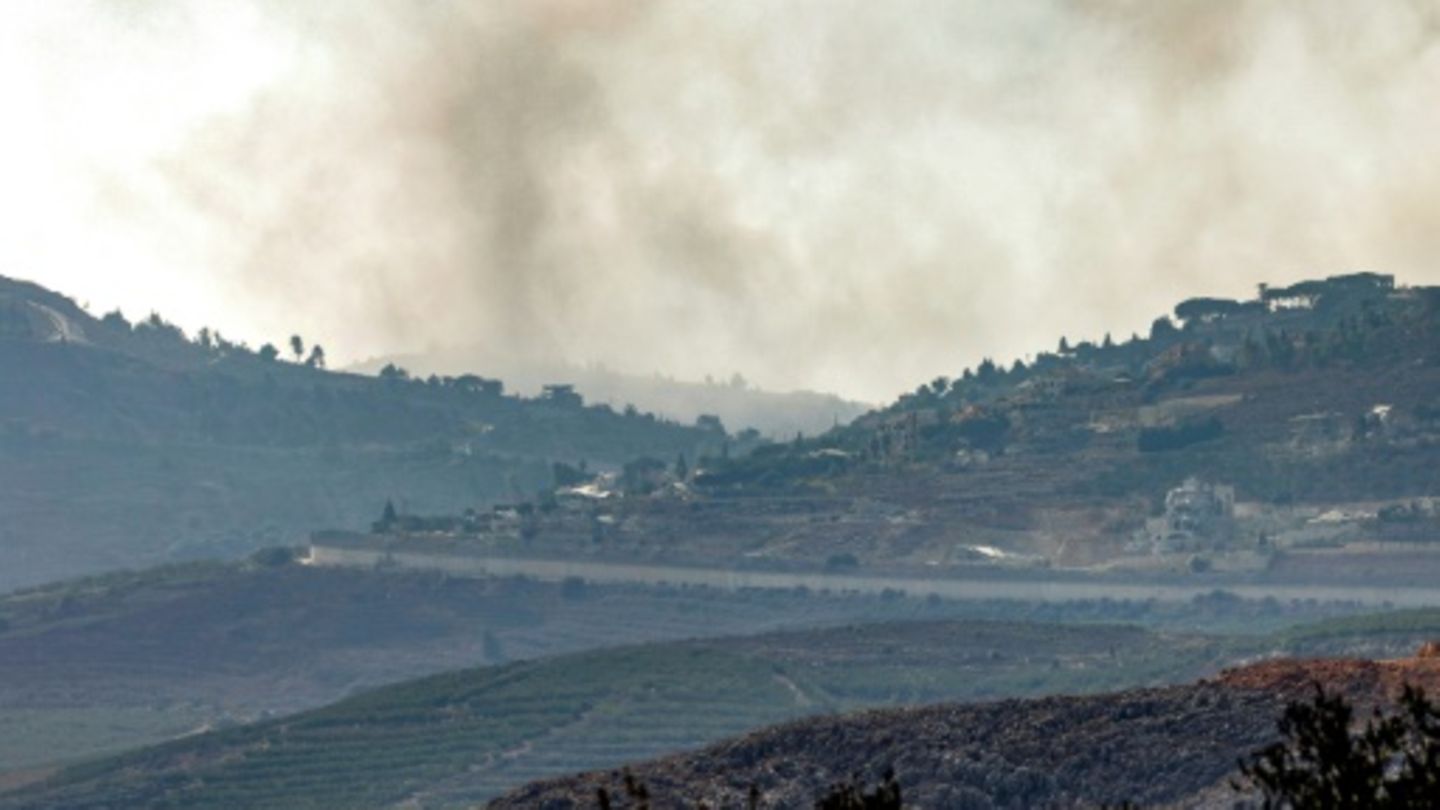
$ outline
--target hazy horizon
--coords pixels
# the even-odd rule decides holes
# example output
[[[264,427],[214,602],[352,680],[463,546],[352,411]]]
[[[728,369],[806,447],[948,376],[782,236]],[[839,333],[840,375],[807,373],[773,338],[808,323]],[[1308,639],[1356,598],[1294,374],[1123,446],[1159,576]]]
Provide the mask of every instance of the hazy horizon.
[[[119,306],[134,318],[155,309],[190,330],[207,325],[254,344],[299,334],[324,344],[335,365],[438,346],[482,344],[496,355],[698,379],[739,373],[766,389],[812,388],[877,403],[990,356],[1005,360],[1053,346],[1055,339],[1124,338],[1189,295],[1251,296],[1255,285],[1362,270],[1394,273],[1403,283],[1440,283],[1440,168],[1427,159],[1440,124],[1440,3],[1395,3],[1085,0],[1007,4],[939,0],[709,3],[678,0],[395,4],[240,1],[224,3],[17,3],[0,34],[0,98],[10,115],[0,135],[0,212],[13,236],[0,241],[0,273],[43,283],[103,311]]]

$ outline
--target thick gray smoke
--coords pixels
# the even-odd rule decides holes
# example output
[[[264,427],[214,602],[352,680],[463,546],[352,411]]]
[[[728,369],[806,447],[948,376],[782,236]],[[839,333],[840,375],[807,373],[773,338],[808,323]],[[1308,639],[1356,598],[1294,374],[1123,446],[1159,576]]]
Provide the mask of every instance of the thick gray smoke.
[[[1432,158],[1440,120],[1440,4],[1415,0],[1363,5],[1345,0],[1031,0],[788,0],[572,0],[342,4],[256,0],[242,5],[267,41],[281,44],[283,68],[242,104],[208,116],[137,181],[114,190],[116,215],[161,206],[203,273],[269,329],[291,324],[349,358],[434,344],[481,343],[494,362],[562,359],[691,377],[740,371],[763,386],[822,388],[879,400],[992,355],[1005,360],[1074,337],[1126,336],[1188,294],[1249,295],[1255,283],[1364,269],[1393,272],[1409,283],[1440,281],[1440,162]],[[118,35],[153,40],[174,10],[163,4],[109,7]]]

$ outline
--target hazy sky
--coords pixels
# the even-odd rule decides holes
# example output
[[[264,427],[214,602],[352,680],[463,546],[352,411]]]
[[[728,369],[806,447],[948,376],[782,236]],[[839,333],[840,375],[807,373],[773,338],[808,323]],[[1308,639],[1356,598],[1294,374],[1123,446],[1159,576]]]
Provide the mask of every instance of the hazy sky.
[[[693,378],[741,372],[762,386],[824,388],[877,401],[990,356],[1007,359],[1075,338],[1128,335],[1189,294],[1249,295],[1256,284],[1370,268],[1412,283],[1440,283],[1440,2],[1324,0],[1013,0],[485,0],[481,2],[320,0],[10,0],[0,16],[0,273],[37,280],[101,309],[158,310],[190,330],[207,324],[253,344],[302,332],[340,361],[434,345],[478,343],[494,358],[566,359]]]

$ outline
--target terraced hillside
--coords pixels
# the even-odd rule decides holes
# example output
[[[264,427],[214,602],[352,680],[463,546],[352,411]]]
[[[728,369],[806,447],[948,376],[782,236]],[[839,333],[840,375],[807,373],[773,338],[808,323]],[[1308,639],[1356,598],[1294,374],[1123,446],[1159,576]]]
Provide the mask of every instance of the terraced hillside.
[[[319,706],[366,688],[451,669],[538,657],[602,646],[863,620],[964,615],[977,607],[779,593],[737,595],[706,591],[547,585],[519,580],[455,580],[435,576],[315,569],[286,563],[283,559],[241,564],[199,563],[68,582],[0,597],[0,720],[15,733],[0,735],[0,774],[158,741],[191,731]]]
[[[1162,633],[1115,625],[1052,625],[986,621],[886,623],[615,649],[448,674],[375,690],[319,710],[177,740],[160,746],[75,766],[5,797],[0,806],[38,808],[134,805],[165,807],[373,807],[408,801],[414,806],[467,806],[528,781],[589,768],[612,769],[627,762],[689,750],[774,722],[872,707],[1001,700],[980,708],[954,707],[874,718],[939,717],[966,740],[967,780],[994,773],[992,782],[971,787],[999,790],[1019,803],[1038,788],[1097,801],[1121,792],[1084,793],[1080,762],[1042,779],[1035,763],[1078,741],[1061,736],[1005,742],[1021,746],[1029,768],[985,748],[1009,723],[1032,722],[1039,728],[1095,736],[1118,787],[1137,784],[1123,769],[1152,756],[1147,746],[1166,746],[1185,755],[1159,772],[1186,779],[1184,789],[1198,789],[1233,765],[1236,739],[1201,740],[1192,745],[1163,737],[1198,721],[1205,728],[1243,730],[1245,746],[1269,734],[1278,686],[1257,697],[1182,689],[1094,700],[1077,716],[1071,699],[1019,705],[1011,697],[1085,693],[1185,681],[1237,661],[1320,650],[1403,655],[1440,631],[1440,610],[1339,618],[1260,636],[1220,637]],[[906,736],[890,725],[882,733],[856,732],[842,720],[808,722],[770,736],[723,745],[724,756],[749,757],[759,770],[716,765],[703,776],[679,774],[712,754],[685,756],[655,766],[656,784],[744,791],[765,772],[767,791],[790,783],[777,759],[820,727],[818,748],[835,747],[843,759],[814,763],[813,776],[776,793],[788,802],[826,779],[877,763],[875,748]],[[516,806],[533,806],[540,798],[584,794],[614,776],[608,771],[573,781],[549,783],[520,794]],[[1118,716],[1135,718],[1143,734],[1129,742],[1130,726],[1107,727]],[[1127,794],[1150,799],[1175,794],[1162,791]],[[1292,690],[1304,679],[1277,679]],[[844,745],[865,738],[857,754]],[[1220,706],[1231,714],[1206,714]]]
[[[1092,565],[1118,557],[1147,519],[1158,515],[1167,491],[1193,476],[1234,487],[1236,500],[1285,514],[1298,507],[1372,510],[1428,497],[1440,490],[1440,289],[1395,287],[1388,277],[1358,274],[1267,290],[1251,302],[1199,299],[1176,306],[1176,319],[1159,318],[1150,335],[1122,342],[1080,343],[1004,369],[991,362],[920,386],[891,405],[820,437],[764,448],[745,458],[705,460],[695,483],[705,494],[763,500],[779,491],[834,503],[807,526],[779,525],[751,551],[814,560],[845,552],[865,563],[952,564],[957,543],[1040,556],[1062,565]],[[1405,530],[1375,521],[1353,527],[1361,537],[1425,544],[1440,536],[1435,514],[1426,513]],[[1229,540],[1235,550],[1269,553],[1257,528]],[[890,528],[873,525],[889,517]]]
[[[323,569],[294,564],[288,552],[276,549],[241,564],[196,563],[66,582],[0,597],[0,721],[16,733],[0,736],[0,777],[160,741],[182,734],[320,706],[367,688],[457,668],[528,659],[613,645],[875,622],[955,620],[1141,624],[1168,633],[1252,636],[1328,616],[1353,616],[1359,605],[1244,600],[1220,591],[1186,602],[1024,602],[1013,600],[964,601],[771,590],[735,592],[697,588],[601,586],[574,581],[549,585],[518,579],[461,579],[406,572]],[[894,657],[865,658],[865,644],[826,643],[850,667],[825,677],[856,676],[891,685],[876,700],[914,701],[927,692],[922,684],[909,691],[909,663],[928,673],[925,661]],[[969,694],[1010,695],[1010,672],[997,664],[989,670],[996,679],[987,692],[978,673]]]
[[[420,806],[465,806],[539,777],[636,760],[696,746],[789,718],[874,706],[1096,690],[1192,678],[1239,654],[1238,649],[1205,637],[1173,637],[1116,625],[1069,627],[1006,623],[968,622],[884,624],[713,641],[632,647],[447,674],[363,694],[323,709],[198,736],[66,769],[52,781],[15,794],[0,807],[375,807],[409,800]]]
[[[574,582],[548,585],[517,579],[449,579],[436,575],[312,568],[293,564],[287,552],[272,549],[243,564],[196,563],[61,583],[0,597],[0,718],[15,734],[0,735],[0,775],[168,739],[179,734],[320,706],[362,689],[450,669],[540,657],[601,646],[873,621],[1020,618],[1038,622],[1138,621],[1165,628],[1229,632],[1287,625],[1311,617],[1352,613],[1355,605],[1263,604],[1216,596],[1187,604],[962,602],[790,592],[595,586]]]
[[[76,767],[0,806],[29,807],[375,807],[407,800],[420,806],[464,806],[539,777],[634,760],[699,745],[785,719],[874,705],[1102,689],[1122,683],[1162,682],[1196,676],[1232,652],[1206,638],[1169,638],[1126,627],[1059,628],[1021,624],[964,623],[876,626],[614,650],[444,675],[371,692],[317,711],[205,735]]]

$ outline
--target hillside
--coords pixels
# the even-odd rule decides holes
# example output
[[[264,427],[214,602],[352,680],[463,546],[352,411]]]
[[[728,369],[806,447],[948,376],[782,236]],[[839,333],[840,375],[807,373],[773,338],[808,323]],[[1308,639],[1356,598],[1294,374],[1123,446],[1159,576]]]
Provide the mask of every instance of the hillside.
[[[571,389],[553,389],[535,400],[504,395],[495,381],[471,377],[418,380],[393,367],[376,379],[263,358],[213,335],[189,342],[157,317],[133,326],[111,317],[97,321],[54,294],[11,283],[0,361],[29,383],[0,389],[0,415],[10,415],[0,447],[0,503],[13,518],[1,531],[11,558],[0,585],[153,561],[234,554],[324,527],[363,529],[390,496],[406,514],[454,515],[502,502],[531,502],[521,539],[528,554],[799,567],[843,565],[938,574],[1008,567],[1117,569],[1172,576],[1215,571],[1296,581],[1429,582],[1440,572],[1440,400],[1440,290],[1398,286],[1390,277],[1359,273],[1262,291],[1253,301],[1183,301],[1144,337],[1068,345],[1005,369],[990,363],[922,386],[896,403],[817,437],[771,444],[729,436],[712,419],[690,428],[631,411],[586,405]]]
[[[1086,807],[1136,802],[1143,806],[1232,807],[1237,796],[1226,784],[1236,773],[1236,761],[1278,738],[1275,723],[1288,701],[1307,699],[1317,681],[1364,707],[1394,701],[1403,683],[1420,684],[1432,692],[1440,682],[1440,662],[1413,660],[1382,662],[1363,660],[1284,660],[1235,669],[1195,684],[1088,697],[1063,697],[871,712],[844,717],[797,721],[701,750],[627,768],[648,791],[654,808],[689,807],[700,801],[716,807],[742,806],[754,785],[765,807],[807,807],[831,786],[859,775],[875,783],[883,769],[893,766],[908,806],[985,808]],[[610,770],[531,785],[490,804],[491,808],[574,808],[590,806],[599,787],[625,797],[622,774]]]
[[[537,398],[506,396],[500,383],[471,376],[423,381],[392,375],[385,379],[325,371],[322,355],[289,362],[206,331],[191,339],[156,315],[133,325],[116,312],[98,320],[63,296],[32,284],[0,278],[0,449],[0,589],[73,575],[199,557],[241,554],[264,545],[298,541],[317,526],[368,526],[388,497],[422,511],[453,511],[531,497],[552,484],[552,461],[612,468],[636,456],[711,453],[726,440],[722,432],[582,403],[561,393]]]
[[[528,781],[693,749],[773,722],[871,707],[1083,693],[1181,682],[1236,662],[1272,655],[1359,651],[1395,655],[1440,632],[1440,610],[1327,620],[1265,636],[1222,637],[1157,632],[1108,624],[1051,625],[1008,621],[883,621],[883,613],[871,613],[865,625],[621,648],[451,673],[368,692],[322,709],[181,739],[156,747],[78,765],[0,801],[4,807],[95,807],[123,803],[180,807],[273,806],[282,790],[288,807],[371,807],[412,799],[419,806],[464,806]],[[1249,729],[1243,745],[1265,738],[1272,726],[1273,690],[1251,697],[1222,694],[1211,684],[1200,699],[1190,687],[1087,701],[1057,698],[1037,705],[1007,702],[813,721],[714,749],[757,765],[803,755],[789,748],[820,727],[807,756],[868,734],[874,718],[903,724],[876,731],[878,740],[894,742],[912,718],[953,718],[914,726],[924,733],[974,734],[968,745],[983,764],[1003,727],[1034,721],[1030,731],[1016,728],[1017,738],[1078,724],[1078,733],[1110,739],[1115,768],[1143,761],[1151,744],[1187,753],[1199,769],[1182,787],[1198,789],[1233,764],[1235,739],[1189,743],[1157,736],[1178,733],[1197,717],[1218,729]],[[711,764],[708,776],[676,770],[705,758],[684,755],[656,766],[656,785],[692,785],[722,769],[741,791],[762,771]],[[1079,790],[1079,761],[1058,781],[986,766],[1008,790],[1039,784],[1046,790]],[[515,806],[530,806],[535,797],[590,790],[598,776],[532,787]],[[565,620],[579,632],[596,631],[610,621],[609,599],[635,598],[614,593],[582,604],[596,619],[582,630],[575,616]],[[1144,744],[1122,742],[1130,732],[1103,726],[1116,712],[1144,719]],[[814,782],[849,773],[846,759],[815,763]],[[708,618],[726,616],[713,605],[675,606],[661,609]],[[872,739],[857,752],[837,746],[837,755],[870,765]],[[1036,757],[1051,755],[1033,736],[1013,743]],[[901,767],[908,784],[918,784],[919,765]],[[797,605],[763,604],[756,611],[793,610]],[[1015,614],[1024,606],[1001,605],[996,615]],[[1117,777],[1116,786],[1134,785],[1139,776]],[[1084,747],[1063,735],[1050,744]],[[1231,714],[1200,716],[1218,705]],[[1074,705],[1088,706],[1079,717],[1069,714]],[[809,790],[804,779],[785,789]],[[274,683],[298,684],[290,675]]]
[[[1435,405],[1440,404],[1440,288],[1397,288],[1389,277],[1361,274],[1268,290],[1251,302],[1197,299],[1176,305],[1176,318],[1159,318],[1149,337],[1071,345],[1005,369],[990,363],[921,386],[891,406],[812,441],[770,448],[748,459],[711,460],[697,483],[722,491],[788,486],[828,490],[895,481],[881,491],[891,495],[921,475],[936,478],[936,486],[913,493],[915,503],[956,488],[967,490],[967,500],[1002,499],[1034,510],[1043,497],[1055,508],[1127,497],[1155,499],[1189,474],[1234,484],[1239,497],[1269,502],[1323,502],[1412,497],[1435,491],[1432,458],[1440,441]],[[1021,489],[1006,486],[1024,473],[1036,473],[1032,486]]]
[[[662,464],[631,468],[620,481],[595,483],[625,496],[583,505],[534,526],[528,553],[816,568],[832,565],[938,574],[1012,568],[1118,570],[1179,576],[1217,572],[1290,581],[1424,583],[1440,571],[1440,307],[1440,288],[1397,287],[1390,277],[1356,274],[1264,291],[1252,302],[1199,299],[1183,302],[1144,338],[1069,345],[1005,369],[992,363],[926,384],[890,406],[820,436],[758,447],[752,453],[702,457],[684,468]]]

